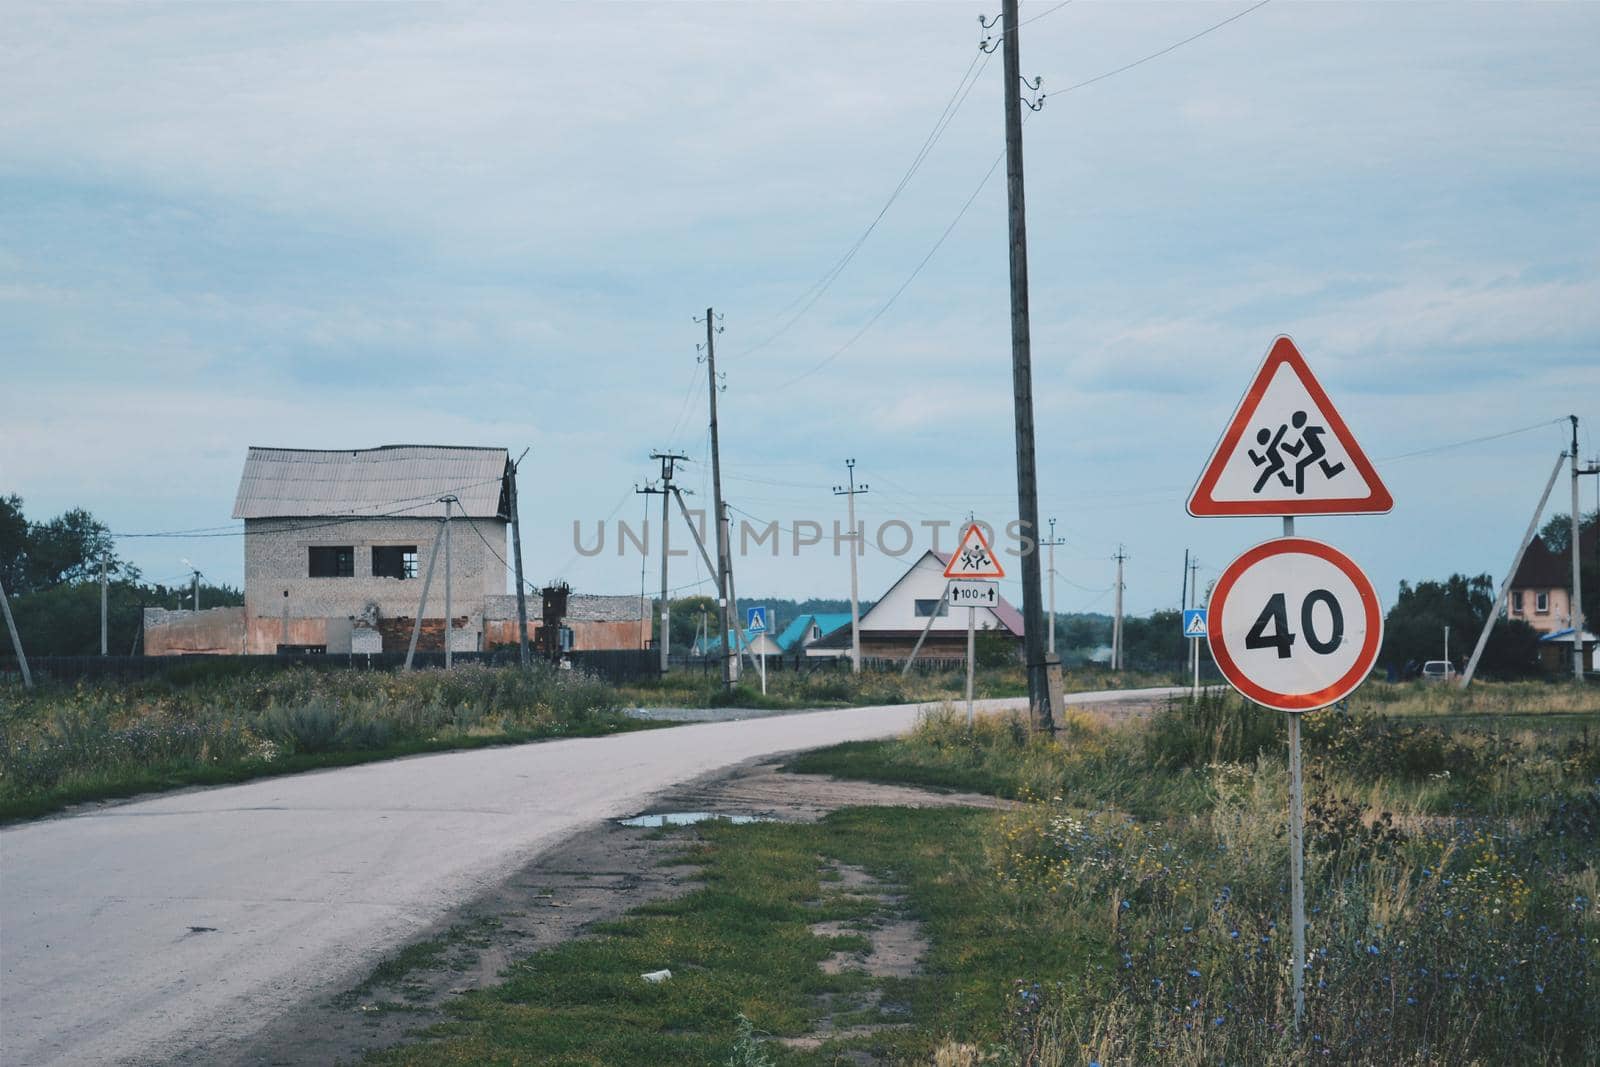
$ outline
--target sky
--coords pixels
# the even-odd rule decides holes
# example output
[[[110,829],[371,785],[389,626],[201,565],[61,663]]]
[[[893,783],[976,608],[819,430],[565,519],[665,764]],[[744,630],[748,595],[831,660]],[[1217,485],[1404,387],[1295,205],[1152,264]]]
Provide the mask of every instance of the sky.
[[[710,501],[704,311],[715,308],[724,491],[740,520],[842,523],[845,459],[855,458],[863,521],[1010,520],[1016,513],[1001,64],[977,51],[988,7],[959,4],[578,4],[574,5],[270,4],[9,5],[0,67],[0,493],[19,493],[33,519],[84,506],[121,535],[226,527],[247,446],[358,448],[398,442],[529,448],[520,483],[529,579],[567,578],[579,591],[621,593],[659,584],[656,560],[616,551],[615,523],[658,516],[659,498],[637,495],[664,447],[688,454],[679,483]],[[1576,413],[1586,458],[1600,443],[1600,4],[1094,3],[1023,3],[1022,68],[1046,95],[1024,126],[1034,391],[1041,517],[1057,519],[1058,610],[1110,610],[1118,546],[1124,550],[1128,611],[1177,607],[1185,550],[1198,555],[1202,586],[1238,552],[1279,532],[1276,519],[1188,517],[1184,499],[1274,337],[1291,335],[1395,497],[1389,515],[1300,519],[1298,533],[1331,541],[1365,567],[1389,604],[1400,581],[1504,571]],[[736,556],[740,595],[846,596],[849,564],[825,539],[816,549]],[[213,581],[242,583],[242,537],[120,538],[119,551],[153,579],[179,578],[193,562]],[[871,550],[861,560],[861,595],[878,596],[908,562]],[[711,588],[694,557],[672,559],[671,585],[683,595]],[[575,549],[574,523],[610,531],[599,555]]]

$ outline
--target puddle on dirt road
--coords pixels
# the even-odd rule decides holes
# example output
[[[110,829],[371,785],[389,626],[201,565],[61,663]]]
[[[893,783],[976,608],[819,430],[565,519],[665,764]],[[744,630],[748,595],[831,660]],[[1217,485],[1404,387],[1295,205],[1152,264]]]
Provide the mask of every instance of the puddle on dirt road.
[[[656,828],[667,826],[687,826],[710,820],[721,820],[736,824],[773,821],[770,817],[750,815],[734,815],[702,811],[646,814],[619,820],[619,825],[631,827]]]

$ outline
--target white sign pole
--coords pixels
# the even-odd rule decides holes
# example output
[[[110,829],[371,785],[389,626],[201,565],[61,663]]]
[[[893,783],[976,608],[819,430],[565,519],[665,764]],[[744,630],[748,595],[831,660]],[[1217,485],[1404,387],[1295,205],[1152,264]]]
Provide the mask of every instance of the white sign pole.
[[[975,607],[969,607],[967,635],[967,659],[966,688],[967,724],[970,731],[974,723],[974,706],[973,702],[974,682],[975,648]]]
[[[1198,701],[1200,692],[1199,679],[1199,666],[1200,662],[1199,639],[1194,637],[1191,642],[1192,648],[1191,652],[1193,672],[1193,679],[1191,695],[1191,702]]]
[[[762,694],[766,696],[767,690],[767,675],[766,664],[767,654],[764,649],[759,659]]]
[[[1295,1032],[1300,1030],[1304,1016],[1305,926],[1304,881],[1304,806],[1301,749],[1300,712],[1288,712],[1289,771],[1290,775],[1289,820],[1291,887],[1292,957],[1294,1020]],[[1283,519],[1283,536],[1294,536],[1294,518],[1286,515]]]

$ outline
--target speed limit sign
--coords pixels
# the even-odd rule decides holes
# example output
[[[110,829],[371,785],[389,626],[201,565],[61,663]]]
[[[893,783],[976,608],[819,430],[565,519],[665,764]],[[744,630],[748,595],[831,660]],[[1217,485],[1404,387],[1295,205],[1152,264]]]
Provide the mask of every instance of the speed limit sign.
[[[1243,695],[1261,705],[1288,712],[1313,710],[1337,702],[1354,690],[1374,667],[1382,639],[1383,618],[1374,586],[1361,569],[1347,556],[1322,541],[1287,536],[1255,546],[1228,564],[1212,592],[1206,630],[1214,658],[1224,677]]]

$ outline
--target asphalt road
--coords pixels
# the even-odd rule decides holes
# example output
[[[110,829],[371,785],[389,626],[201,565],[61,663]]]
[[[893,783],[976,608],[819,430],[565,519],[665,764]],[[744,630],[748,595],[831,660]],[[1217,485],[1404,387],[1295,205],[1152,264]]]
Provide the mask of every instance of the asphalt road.
[[[308,995],[345,989],[383,958],[451,910],[492,887],[546,847],[597,821],[635,813],[654,793],[749,759],[846,741],[891,736],[914,723],[919,705],[824,711],[405,759],[114,804],[0,831],[0,1061],[8,1067],[170,1062],[204,1046],[242,1039]],[[1182,689],[1072,694],[1069,704],[1147,698]],[[1020,700],[979,701],[986,712],[1024,706]]]

